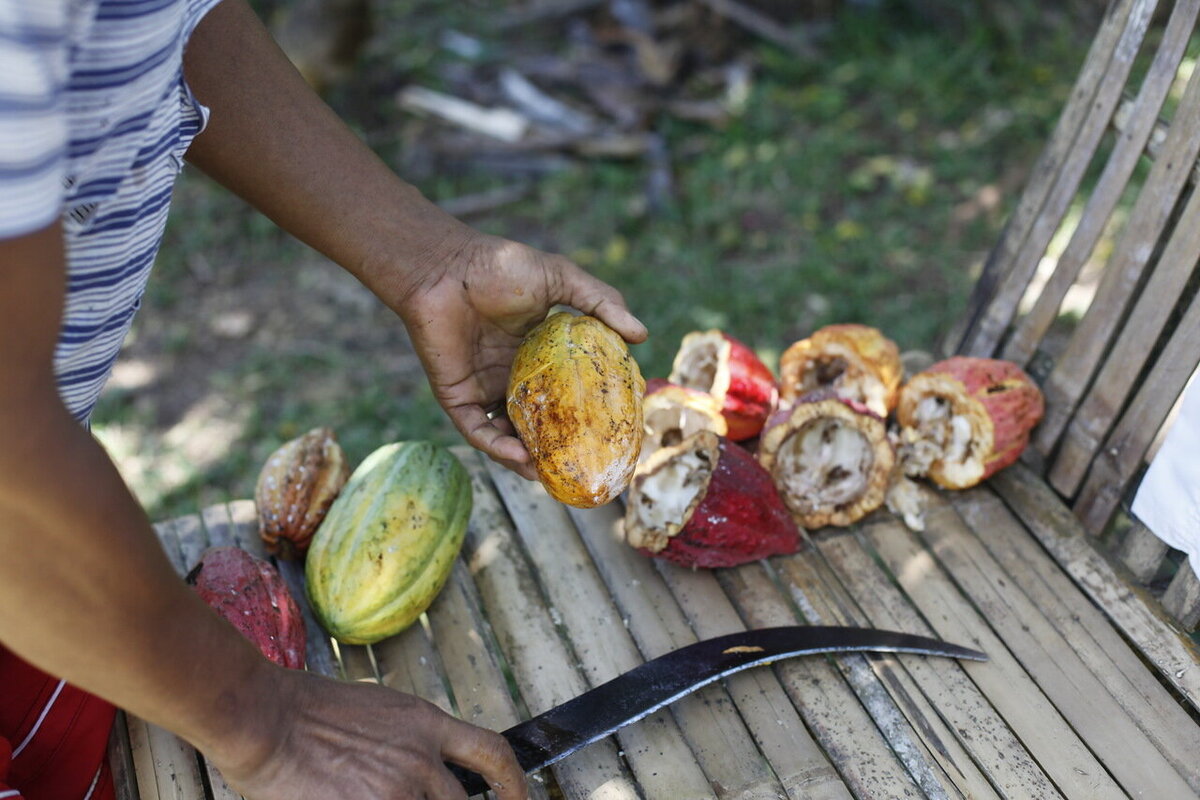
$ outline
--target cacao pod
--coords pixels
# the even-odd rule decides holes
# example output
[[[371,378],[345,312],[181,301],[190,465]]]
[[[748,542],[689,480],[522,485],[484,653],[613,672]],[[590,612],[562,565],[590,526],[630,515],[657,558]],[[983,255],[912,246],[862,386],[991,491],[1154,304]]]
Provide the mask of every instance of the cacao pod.
[[[875,328],[861,324],[847,323],[824,326],[807,338],[794,343],[782,355],[780,361],[780,399],[782,405],[788,405],[801,396],[822,389],[831,388],[839,395],[865,405],[874,413],[885,419],[894,406],[903,373],[903,367],[898,347]]]
[[[464,467],[447,449],[429,442],[413,441],[383,445],[368,456],[354,471],[315,534],[306,559],[306,580],[309,599],[320,622],[333,637],[348,644],[369,644],[406,629],[429,607],[449,576],[463,540],[473,501],[469,477]]]
[[[643,434],[642,403],[645,383],[638,366],[621,337],[597,318],[561,312],[552,315],[525,335],[514,358],[507,394],[507,415],[530,454],[539,478],[551,496],[563,503],[582,508],[603,505],[619,495],[629,483],[640,452]]]
[[[692,332],[684,336],[675,357],[669,379],[672,383],[710,393],[721,405],[721,412],[727,423],[727,437],[734,441],[743,441],[757,436],[778,401],[778,385],[772,372],[747,345],[719,330]]]
[[[265,657],[277,664],[294,669],[303,669],[305,662],[306,634],[300,610],[282,578],[270,563],[238,547],[218,547],[207,549],[186,577],[186,581],[206,603],[256,646]]]
[[[845,526],[853,523],[880,506],[884,501],[895,459],[884,421],[864,405],[840,396],[829,388],[802,397],[790,407],[781,410],[769,421],[759,443],[758,458],[771,475],[780,494],[800,525],[812,529],[828,525]]]
[[[645,436],[640,457],[642,462],[659,448],[676,444],[700,430],[711,430],[719,435],[726,435],[727,424],[717,400],[711,395],[698,389],[679,386],[661,378],[646,381],[646,391],[642,406]]]
[[[268,553],[290,560],[301,558],[307,549],[315,531],[347,479],[349,470],[344,454],[331,429],[321,426],[285,443],[270,455],[259,474],[255,494],[260,536]]]
[[[1016,461],[1028,443],[1030,432],[1044,415],[1044,400],[1041,390],[1018,365],[1001,359],[957,356],[939,362],[914,376],[902,387],[895,415],[900,426],[900,458],[905,474],[915,477],[927,476],[946,489],[967,489]]]
[[[732,566],[771,556],[796,552],[801,545],[800,532],[776,491],[769,475],[746,450],[711,431],[701,431],[673,446],[660,449],[639,467],[628,492],[625,519],[625,540],[645,555],[662,558],[684,566],[709,568]]]

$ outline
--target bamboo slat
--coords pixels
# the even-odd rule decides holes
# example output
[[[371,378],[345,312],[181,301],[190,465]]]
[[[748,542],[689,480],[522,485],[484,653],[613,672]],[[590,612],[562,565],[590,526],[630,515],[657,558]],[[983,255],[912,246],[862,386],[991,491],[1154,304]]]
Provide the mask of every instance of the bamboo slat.
[[[1126,309],[1136,294],[1134,290],[1175,207],[1200,150],[1200,138],[1194,134],[1200,122],[1200,74],[1194,73],[1188,84],[1171,125],[1161,156],[1154,163],[1103,273],[1095,296],[1043,386],[1046,397],[1046,416],[1035,430],[1033,441],[1039,453],[1050,454],[1096,370]]]
[[[1120,99],[1136,54],[1144,37],[1158,0],[1134,4],[1094,95],[1087,114],[1078,125],[1070,149],[1059,158],[1058,169],[1037,213],[1029,225],[989,304],[991,311],[1005,310],[1010,322],[1041,260],[1077,193],[1082,179],[1098,148]],[[972,346],[972,353],[995,352],[1000,341],[981,330]],[[996,328],[1002,336],[1004,328]]]
[[[470,723],[501,732],[522,720],[521,710],[507,688],[507,679],[499,662],[499,656],[465,566],[460,559],[455,565],[451,578],[428,612],[431,631],[437,642],[437,657],[454,692],[456,709],[459,716]],[[529,797],[533,800],[548,800],[549,793],[541,777],[529,780]],[[376,645],[375,650],[382,663],[390,663],[393,655],[382,652],[395,638]],[[429,649],[430,642],[417,625],[407,632],[412,639],[418,638]],[[427,699],[431,697],[428,686],[414,687],[414,693]],[[435,656],[423,648],[418,658],[430,664]],[[445,688],[437,687],[440,696],[446,696]],[[428,676],[433,670],[423,670],[420,674]],[[384,683],[390,685],[385,672]]]
[[[1167,545],[1143,524],[1135,520],[1133,526],[1126,534],[1117,551],[1117,556],[1140,584],[1146,584],[1155,576],[1168,549]]]
[[[139,800],[136,772],[133,759],[126,716],[123,711],[118,710],[110,734],[107,750],[108,762],[113,782],[116,800]]]
[[[870,714],[863,706],[836,666],[828,658],[788,660],[775,665],[775,670],[784,689],[856,797],[924,797]],[[721,625],[731,624],[721,618],[740,616],[750,628],[797,624],[794,608],[776,591],[766,594],[735,588],[736,608],[724,599],[725,593],[712,574],[662,565],[660,569],[694,625],[716,616]],[[711,631],[704,630],[702,635],[712,635]]]
[[[896,529],[883,531],[869,526],[862,533],[908,597],[942,639],[978,648],[990,656],[985,668],[963,667],[1063,793],[1068,796],[1093,799],[1126,796],[1009,649],[1000,633],[992,629],[989,619],[963,598],[958,587],[930,553],[907,532]]]
[[[1167,611],[1187,629],[1191,630],[1200,625],[1200,582],[1189,563],[1184,562],[1180,567],[1164,594],[1162,602]]]
[[[1097,534],[1119,504],[1131,480],[1140,469],[1147,453],[1175,403],[1200,362],[1200,297],[1195,297],[1189,305],[1155,363],[1093,460],[1073,508],[1087,531]]]
[[[1059,442],[1059,449],[1048,476],[1049,481],[1065,496],[1073,495],[1082,481],[1089,464],[1118,415],[1168,321],[1170,303],[1163,300],[1181,296],[1196,263],[1196,255],[1200,250],[1200,192],[1191,195],[1177,225],[1142,292],[1121,328],[1121,333],[1107,357],[1094,382],[1077,409]]]
[[[455,710],[439,666],[439,658],[421,625],[415,624],[404,631],[372,646],[376,658],[380,681],[384,685],[402,692],[418,696],[432,703],[447,713],[454,714]]]
[[[466,569],[461,561],[456,563],[450,579],[428,612],[431,632],[437,644],[437,657],[442,665],[453,690],[457,708],[461,718],[471,723],[494,730],[503,730],[519,722],[521,717],[514,699],[506,688],[506,680],[495,653]],[[412,630],[413,639],[420,632],[415,626]]]
[[[968,302],[965,332],[952,338],[958,345],[950,348],[951,352],[979,355],[992,355],[1016,309],[1021,293],[1008,292],[1000,303],[993,296],[1001,282],[1016,265],[1015,258],[1059,177],[1062,165],[1072,151],[1080,128],[1086,120],[1114,57],[1121,61],[1132,59],[1134,52],[1118,49],[1120,43],[1131,43],[1125,31],[1154,8],[1155,3],[1141,0],[1123,0],[1111,6],[1095,36],[1072,92],[1041,155],[1031,171],[1029,180],[1016,207],[989,258]]]
[[[840,659],[843,672],[916,781],[930,798],[948,796],[987,797],[995,795],[986,780],[959,745],[952,733],[903,671],[897,657],[879,656],[853,656]],[[806,616],[822,624],[860,627],[866,624],[864,615],[854,599],[828,567],[819,549],[810,558],[787,558],[785,573],[789,590]],[[759,577],[758,582],[764,593],[770,591],[769,585]],[[837,533],[820,539],[839,538]]]
[[[1104,612],[1170,684],[1196,709],[1200,711],[1200,671],[1195,668],[1200,661],[1200,648],[1181,632],[1151,598],[1145,596],[1132,581],[1095,550],[1079,522],[1048,487],[1021,464],[1015,464],[992,477],[991,484],[1022,522],[1061,567]]]
[[[1005,642],[1021,664],[1089,748],[1127,792],[1135,796],[1152,791],[1159,797],[1194,798],[1195,791],[1155,743],[1171,746],[1175,731],[1166,729],[1142,713],[1137,721],[1109,691],[1113,681],[1121,677],[1120,671],[1098,657],[1092,662],[1100,666],[1099,676],[1083,661],[1077,649],[1089,644],[1086,634],[1067,641],[1044,614],[1042,607],[1022,590],[1016,577],[1007,574],[949,505],[942,504],[926,517],[929,522],[923,535],[930,549]],[[994,515],[980,516],[986,537],[1006,522]],[[1125,696],[1128,705],[1136,704],[1135,696]],[[1141,726],[1155,730],[1153,740]],[[1194,725],[1179,729],[1185,736]],[[1193,767],[1184,767],[1199,781]]]
[[[1044,613],[1069,646],[1186,780],[1200,793],[1200,767],[1193,756],[1200,751],[1200,733],[1187,712],[1153,675],[1114,627],[1078,589],[1028,534],[994,494],[981,490],[951,495],[952,504],[1011,580],[1018,585]]]
[[[972,666],[941,659],[905,659],[906,669],[939,714],[945,717],[948,726],[996,791],[1005,797],[1035,797],[1047,800],[1061,796],[1037,763],[1030,756],[1004,719],[975,685],[967,671]],[[855,535],[821,537],[819,549],[862,609],[864,621],[876,627],[932,636],[936,634],[889,579]],[[883,536],[899,529],[897,520],[873,522],[884,527]]]
[[[750,741],[743,733],[747,728],[790,799],[821,800],[850,797],[849,791],[808,731],[778,681],[769,670],[756,669],[728,677],[725,690],[715,687],[673,704],[671,710],[687,732],[698,728],[725,741]],[[710,607],[694,631],[651,559],[641,555],[623,541],[621,510],[618,503],[585,512],[569,512],[640,650],[648,659],[692,643],[699,637],[738,631],[744,627],[726,598]],[[735,718],[740,711],[744,727]],[[730,697],[737,710],[728,706]]]
[[[986,782],[957,746],[946,742],[951,738],[941,721],[932,722],[930,713],[907,691],[889,692],[887,685],[900,683],[894,658],[858,655],[837,656],[834,661],[918,787],[929,799],[991,794]],[[818,554],[810,553],[776,560],[788,591],[806,619],[814,624],[860,626],[861,616],[852,600],[827,570]],[[765,577],[743,569],[738,576],[744,580],[751,578],[758,589],[752,594],[760,601],[775,591]]]
[[[136,717],[127,715],[128,731],[133,764],[137,772],[139,794],[142,800],[206,800],[196,751],[172,733]]]
[[[524,548],[536,570],[547,601],[573,645],[573,650],[591,685],[600,685],[644,661],[581,541],[576,534],[564,507],[539,488],[520,484],[524,479],[489,461],[490,473],[509,511]],[[638,781],[653,796],[714,797],[743,798],[776,798],[781,790],[740,724],[739,736],[712,744],[704,740],[711,727],[698,727],[699,741],[687,742],[670,711],[662,711],[617,733],[625,757]],[[698,697],[685,698],[684,708],[699,708]]]
[[[1033,306],[1016,324],[1000,356],[1023,365],[1028,364],[1038,345],[1057,317],[1061,303],[1097,244],[1130,178],[1156,130],[1157,117],[1174,80],[1200,8],[1198,0],[1180,0],[1174,7],[1154,57],[1135,100],[1119,107],[1116,117],[1123,119],[1113,150],[1080,216],[1079,222],[1057,263],[1053,274],[1039,291]]]
[[[587,690],[587,682],[575,667],[574,659],[562,639],[519,544],[514,528],[493,488],[484,467],[477,458],[463,459],[472,479],[474,506],[462,552],[479,592],[484,610],[522,697],[531,714],[538,714]],[[637,798],[639,791],[610,739],[593,744],[551,767],[557,781],[567,798]]]

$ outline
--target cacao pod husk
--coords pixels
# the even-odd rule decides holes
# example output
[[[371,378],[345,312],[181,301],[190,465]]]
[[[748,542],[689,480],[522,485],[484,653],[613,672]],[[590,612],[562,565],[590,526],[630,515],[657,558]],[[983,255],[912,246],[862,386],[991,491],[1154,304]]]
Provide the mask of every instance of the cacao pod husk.
[[[643,422],[645,434],[639,461],[644,461],[655,451],[665,446],[671,446],[702,430],[710,430],[719,435],[726,435],[727,423],[721,412],[721,406],[713,396],[701,390],[677,385],[659,377],[647,381],[643,407]]]
[[[627,542],[647,556],[661,558],[683,566],[709,568],[733,566],[772,556],[797,552],[801,544],[801,533],[777,494],[769,474],[742,447],[710,431],[701,431],[675,445],[661,448],[639,467],[629,490],[623,531]]]
[[[839,396],[830,387],[800,398],[789,407],[781,409],[768,423],[760,440],[757,457],[773,479],[779,493],[799,524],[808,529],[850,525],[876,509],[884,502],[895,459],[884,420],[861,403]]]
[[[349,468],[343,451],[330,427],[319,427],[285,443],[270,455],[259,473],[255,493],[260,536],[268,553],[290,560],[302,558],[317,528],[348,478]]]
[[[568,505],[584,508],[604,505],[626,489],[637,463],[643,440],[642,401],[646,383],[626,344],[618,334],[595,317],[560,312],[552,315],[524,336],[513,361],[507,395],[507,415],[529,453],[539,479],[551,496]]]
[[[449,576],[463,540],[472,506],[472,490],[466,468],[446,449],[430,442],[412,441],[383,445],[368,456],[354,471],[313,537],[305,565],[308,598],[319,621],[333,637],[347,644],[369,644],[405,630],[429,607]]]
[[[775,408],[778,398],[778,384],[772,372],[747,345],[720,330],[713,329],[706,331],[694,331],[684,336],[674,359],[669,382],[707,392],[717,399],[727,423],[727,438],[733,441],[744,441],[759,435],[766,420]]]
[[[898,346],[875,328],[857,323],[844,323],[825,326],[787,348],[780,359],[780,405],[789,405],[802,395],[825,389],[831,389],[841,396],[865,405],[874,413],[885,418],[894,407],[903,373],[903,367]]]
[[[965,490],[1015,462],[1027,446],[1030,432],[1044,415],[1044,399],[1040,389],[1017,364],[999,359],[957,356],[938,362],[914,376],[901,389],[896,415],[900,428],[900,460],[905,473],[912,477],[927,476],[943,488]]]
[[[265,657],[277,664],[291,669],[303,669],[305,664],[306,634],[300,610],[282,578],[270,563],[238,547],[227,546],[207,549],[185,578],[202,600],[254,644]]]

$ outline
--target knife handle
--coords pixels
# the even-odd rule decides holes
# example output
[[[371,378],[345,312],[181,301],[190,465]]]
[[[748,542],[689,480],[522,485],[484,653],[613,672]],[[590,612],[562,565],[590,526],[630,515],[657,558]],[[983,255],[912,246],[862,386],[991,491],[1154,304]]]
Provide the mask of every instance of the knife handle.
[[[446,767],[463,786],[468,796],[484,793],[490,788],[485,779],[479,774],[459,765],[446,762],[444,763]]]

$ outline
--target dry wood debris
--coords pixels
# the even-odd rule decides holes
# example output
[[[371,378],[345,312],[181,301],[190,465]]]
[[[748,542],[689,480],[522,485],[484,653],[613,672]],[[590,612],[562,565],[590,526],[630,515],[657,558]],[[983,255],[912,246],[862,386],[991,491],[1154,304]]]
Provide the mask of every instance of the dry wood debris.
[[[409,84],[395,95],[401,108],[430,121],[409,144],[420,152],[415,160],[442,168],[482,168],[521,179],[562,168],[582,159],[642,160],[647,166],[647,196],[652,207],[667,201],[672,191],[671,154],[661,128],[668,117],[718,128],[742,113],[750,96],[755,72],[754,46],[764,41],[802,58],[814,57],[813,25],[795,17],[788,4],[748,0],[541,0],[510,7],[487,22],[488,40],[453,29],[443,32],[439,45],[456,56],[441,70],[439,87]]]

